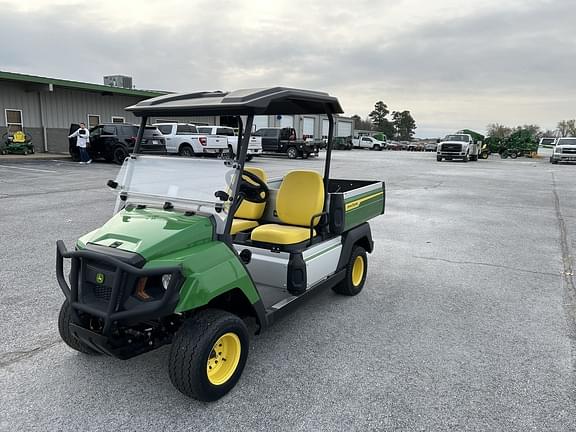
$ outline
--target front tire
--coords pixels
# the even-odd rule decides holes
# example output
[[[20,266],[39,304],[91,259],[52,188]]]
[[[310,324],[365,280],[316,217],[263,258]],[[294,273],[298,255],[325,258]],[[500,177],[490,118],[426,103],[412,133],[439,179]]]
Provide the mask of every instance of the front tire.
[[[381,151],[381,149],[380,145],[376,144],[375,144],[372,149],[376,151]]]
[[[94,355],[99,355],[100,353],[94,350],[76,338],[70,331],[71,315],[70,306],[68,300],[65,300],[61,307],[58,320],[58,328],[61,338],[65,343],[67,345],[74,350],[85,354]]]
[[[550,163],[553,164],[558,164],[558,160],[554,159],[555,158],[550,157]]]
[[[240,378],[247,359],[249,347],[249,338],[246,326],[240,318],[226,311],[215,309],[206,309],[197,313],[185,321],[174,337],[169,356],[169,376],[172,383],[178,390],[187,396],[203,401],[213,401],[219,399],[231,390]]]
[[[360,246],[356,246],[352,251],[350,258],[347,265],[345,279],[337,285],[332,288],[336,293],[349,296],[355,296],[362,291],[366,278],[368,265],[366,250]]]
[[[511,152],[513,153],[510,153],[510,158],[512,159],[516,159],[518,156],[519,155],[515,152]]]
[[[287,149],[287,154],[289,159],[296,159],[298,155],[298,152],[296,148],[292,146]]]
[[[437,162],[441,162],[442,161],[442,157],[441,156],[437,156],[436,158]]]
[[[485,160],[488,159],[489,155],[489,153],[487,152],[482,152],[481,154],[481,158]]]

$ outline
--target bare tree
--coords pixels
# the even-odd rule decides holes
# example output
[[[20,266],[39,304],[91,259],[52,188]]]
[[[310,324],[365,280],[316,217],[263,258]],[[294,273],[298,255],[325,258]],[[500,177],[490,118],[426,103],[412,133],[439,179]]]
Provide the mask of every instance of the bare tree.
[[[512,132],[511,128],[498,123],[492,123],[486,126],[488,136],[498,138],[505,138],[509,136]]]
[[[571,135],[576,135],[576,121],[574,120],[563,120],[557,123],[557,131],[561,137],[565,137]]]

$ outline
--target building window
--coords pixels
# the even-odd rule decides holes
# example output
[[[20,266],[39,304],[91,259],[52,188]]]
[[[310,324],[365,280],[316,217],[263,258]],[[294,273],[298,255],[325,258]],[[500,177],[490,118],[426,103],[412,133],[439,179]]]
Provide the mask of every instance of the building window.
[[[5,117],[8,134],[11,135],[18,131],[22,131],[23,129],[22,110],[10,109],[5,109]]]
[[[111,117],[112,123],[125,123],[125,119],[126,118],[117,116],[113,116]]]
[[[98,115],[90,115],[89,113],[88,118],[88,128],[91,128],[96,126],[100,124],[100,116]]]

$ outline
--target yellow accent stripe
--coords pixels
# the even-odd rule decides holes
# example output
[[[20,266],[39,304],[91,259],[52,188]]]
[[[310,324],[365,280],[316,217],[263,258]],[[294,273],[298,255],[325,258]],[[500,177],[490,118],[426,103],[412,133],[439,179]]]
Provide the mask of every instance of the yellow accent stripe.
[[[345,211],[347,211],[355,209],[359,207],[361,203],[384,194],[383,193],[382,191],[375,194],[371,195],[368,196],[346,204],[345,209]]]

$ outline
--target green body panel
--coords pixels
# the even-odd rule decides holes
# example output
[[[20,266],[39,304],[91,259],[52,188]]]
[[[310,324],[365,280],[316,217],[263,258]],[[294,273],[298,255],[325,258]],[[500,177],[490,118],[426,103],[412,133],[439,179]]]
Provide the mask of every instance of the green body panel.
[[[146,261],[144,268],[153,268],[180,265],[186,279],[180,291],[180,299],[175,312],[184,312],[204,305],[217,296],[238,287],[252,304],[260,298],[246,270],[234,252],[223,242],[214,240],[214,228],[209,216],[186,216],[182,213],[145,208],[147,209],[126,209],[119,212],[100,228],[85,235],[78,241],[77,246],[82,249],[87,243],[91,243],[108,246],[116,242],[121,243],[116,248],[140,254]]]
[[[383,214],[384,210],[384,197],[383,188],[378,188],[365,193],[350,197],[345,200],[345,219],[344,230],[346,231],[367,221],[379,215]]]

